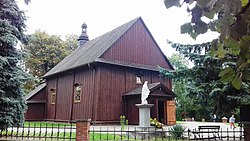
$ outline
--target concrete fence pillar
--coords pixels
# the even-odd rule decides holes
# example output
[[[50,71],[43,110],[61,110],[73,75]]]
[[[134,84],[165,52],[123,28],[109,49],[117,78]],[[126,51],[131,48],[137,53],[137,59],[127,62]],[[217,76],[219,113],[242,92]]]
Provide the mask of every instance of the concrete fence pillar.
[[[90,125],[91,119],[87,119],[85,120],[77,120],[76,123],[76,141],[89,141],[90,135],[89,136]]]

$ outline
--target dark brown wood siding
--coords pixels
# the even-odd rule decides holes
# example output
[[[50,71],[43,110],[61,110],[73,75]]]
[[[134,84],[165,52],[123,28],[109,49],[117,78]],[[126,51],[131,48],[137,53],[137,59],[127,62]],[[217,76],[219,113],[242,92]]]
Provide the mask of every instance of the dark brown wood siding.
[[[94,82],[95,74],[95,70],[93,69],[83,69],[85,70],[77,71],[75,73],[75,79],[74,84],[76,84],[77,83],[82,85],[81,101],[79,102],[74,102],[73,107],[73,111],[72,120],[81,119],[92,119],[93,105],[93,99],[95,87]],[[75,90],[74,91],[75,93]]]
[[[96,64],[96,66],[82,68],[75,71],[69,74],[61,74],[58,78],[48,79],[47,82],[48,101],[47,104],[47,120],[63,121],[67,121],[79,119],[86,119],[90,118],[94,121],[114,121],[119,122],[119,116],[125,114],[125,109],[134,109],[136,103],[133,103],[133,105],[126,105],[125,107],[122,97],[123,94],[143,85],[144,81],[148,81],[149,83],[153,83],[161,81],[166,83],[166,86],[170,85],[168,79],[160,78],[159,72],[139,69],[125,67],[105,64]],[[78,83],[82,85],[81,102],[74,102],[74,84]],[[56,89],[56,104],[51,104],[51,94],[50,89]],[[142,83],[140,84],[136,84],[136,77],[138,74],[141,75]]]
[[[32,101],[45,101],[46,89],[47,88],[44,88],[41,90],[36,94],[30,98],[29,99],[27,102]]]
[[[99,65],[100,73],[100,80],[98,80],[98,81],[100,85],[100,89],[97,93],[98,97],[98,116],[97,120],[100,121],[119,121],[119,116],[125,114],[125,107],[126,107],[126,110],[134,109],[136,103],[130,104],[131,102],[126,105],[122,104],[125,102],[122,99],[122,95],[142,85],[143,85],[144,81],[148,81],[150,83],[160,82],[159,72],[137,69],[124,67],[111,65]],[[142,84],[136,84],[136,76],[140,73],[142,81]],[[165,82],[169,83],[168,81]],[[160,78],[163,79],[165,78]]]
[[[54,120],[55,118],[55,104],[51,104],[51,94],[50,89],[56,89],[57,87],[57,78],[55,77],[45,80],[47,81],[46,94],[47,94],[46,97],[47,101],[46,99],[46,119],[49,120]]]
[[[27,106],[28,108],[25,114],[25,120],[35,120],[40,121],[45,119],[45,102],[46,88],[44,88],[41,90],[33,96],[27,100]]]
[[[122,94],[125,93],[125,87],[124,87],[126,82],[125,77],[125,70],[120,67],[115,67],[112,65],[102,65],[100,69],[100,82],[99,80],[100,88],[99,92],[98,113],[98,119],[96,120],[103,121],[119,121],[120,115],[122,115]]]
[[[140,96],[140,95],[136,96],[130,96],[126,98],[125,106],[126,110],[125,115],[127,117],[129,124],[133,124],[133,125],[137,124],[138,126],[139,122],[139,109],[136,105],[136,104],[140,104],[141,103]],[[154,105],[150,110],[150,117],[152,118],[156,118],[157,112],[158,112],[157,109],[158,108],[157,105],[158,104],[157,101],[158,101],[157,99],[153,99],[149,97],[147,100],[149,104],[154,104]]]
[[[45,118],[45,103],[28,103],[27,106],[28,106],[28,110],[26,111],[25,118],[26,121],[43,121]]]
[[[64,75],[58,78],[57,90],[56,107],[56,119],[59,121],[69,121],[71,118],[71,110],[73,90],[73,75],[72,73],[70,74]]]
[[[161,66],[165,68],[170,68],[170,67],[165,58],[163,54],[151,35],[142,22],[143,21],[138,21],[116,42],[114,43],[112,47],[107,50],[101,57],[105,58],[106,59],[123,61],[128,62],[153,66],[157,66],[157,65]]]
[[[141,102],[140,97],[138,96],[129,96],[131,97],[127,97],[126,102],[126,110],[125,114],[128,120],[129,124],[134,124],[134,125],[139,123],[139,111],[135,104],[140,104]]]

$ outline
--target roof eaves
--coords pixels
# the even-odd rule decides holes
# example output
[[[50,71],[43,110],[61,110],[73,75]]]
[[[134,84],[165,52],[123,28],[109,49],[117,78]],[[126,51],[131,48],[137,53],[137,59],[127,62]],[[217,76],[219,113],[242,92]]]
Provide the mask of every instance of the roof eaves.
[[[90,64],[96,63],[96,61],[92,61],[92,62],[87,63],[77,66],[76,66],[72,68],[71,68],[58,72],[44,76],[43,77],[43,78],[47,78],[51,76],[60,74],[69,72],[82,67],[86,66]]]
[[[123,61],[113,60],[106,59],[102,58],[99,58],[95,60],[96,62],[108,64],[117,65],[126,67],[135,68],[147,70],[156,71],[158,72],[159,70],[158,66],[153,66],[141,64],[132,63]]]

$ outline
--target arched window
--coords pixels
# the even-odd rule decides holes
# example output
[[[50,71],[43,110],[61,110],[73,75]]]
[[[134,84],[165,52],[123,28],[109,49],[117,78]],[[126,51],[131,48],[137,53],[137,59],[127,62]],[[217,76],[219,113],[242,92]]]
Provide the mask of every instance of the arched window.
[[[55,104],[56,102],[56,89],[55,88],[51,88],[50,90],[51,98],[51,104]]]
[[[75,90],[74,97],[74,102],[80,102],[81,100],[82,86],[81,84],[76,83],[74,86]]]
[[[136,78],[136,84],[142,84],[141,76],[137,75]]]

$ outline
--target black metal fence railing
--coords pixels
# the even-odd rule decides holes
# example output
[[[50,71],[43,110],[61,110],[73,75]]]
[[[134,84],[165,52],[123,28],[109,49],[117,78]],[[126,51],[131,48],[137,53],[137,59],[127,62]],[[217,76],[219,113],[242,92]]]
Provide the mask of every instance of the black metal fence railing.
[[[33,124],[29,123],[21,126],[15,127],[9,127],[2,130],[0,130],[0,140],[3,139],[9,139],[28,140],[71,140],[75,140],[76,138],[75,132],[76,130],[75,124],[48,123],[35,123]]]
[[[89,141],[104,140],[116,140],[137,141],[146,140],[155,141],[153,140],[160,141],[170,141],[177,140],[175,141],[188,140],[244,140],[244,132],[242,127],[237,127],[236,129],[220,128],[220,130],[209,130],[187,129],[183,132],[175,131],[171,131],[169,127],[164,127],[163,129],[151,128],[143,128],[136,126],[124,126],[126,127],[118,126],[91,126],[87,133],[89,133]],[[0,131],[0,140],[61,140],[76,140],[76,124],[67,124],[45,123],[33,124],[29,123],[18,127],[10,127]]]
[[[124,140],[128,141],[132,140],[136,141],[145,140],[170,141],[174,141],[174,140],[178,141],[183,140],[235,140],[239,141],[240,140],[244,140],[244,134],[243,129],[242,127],[235,129],[221,129],[217,131],[213,130],[207,130],[199,131],[198,129],[190,130],[188,129],[183,132],[179,132],[177,131],[173,132],[168,130],[168,128],[160,129],[153,128],[151,129],[149,128],[145,130],[139,127],[129,127],[129,126],[124,129],[121,129],[121,127],[104,126],[100,126],[96,127],[92,126],[89,132],[90,134],[90,140]]]

